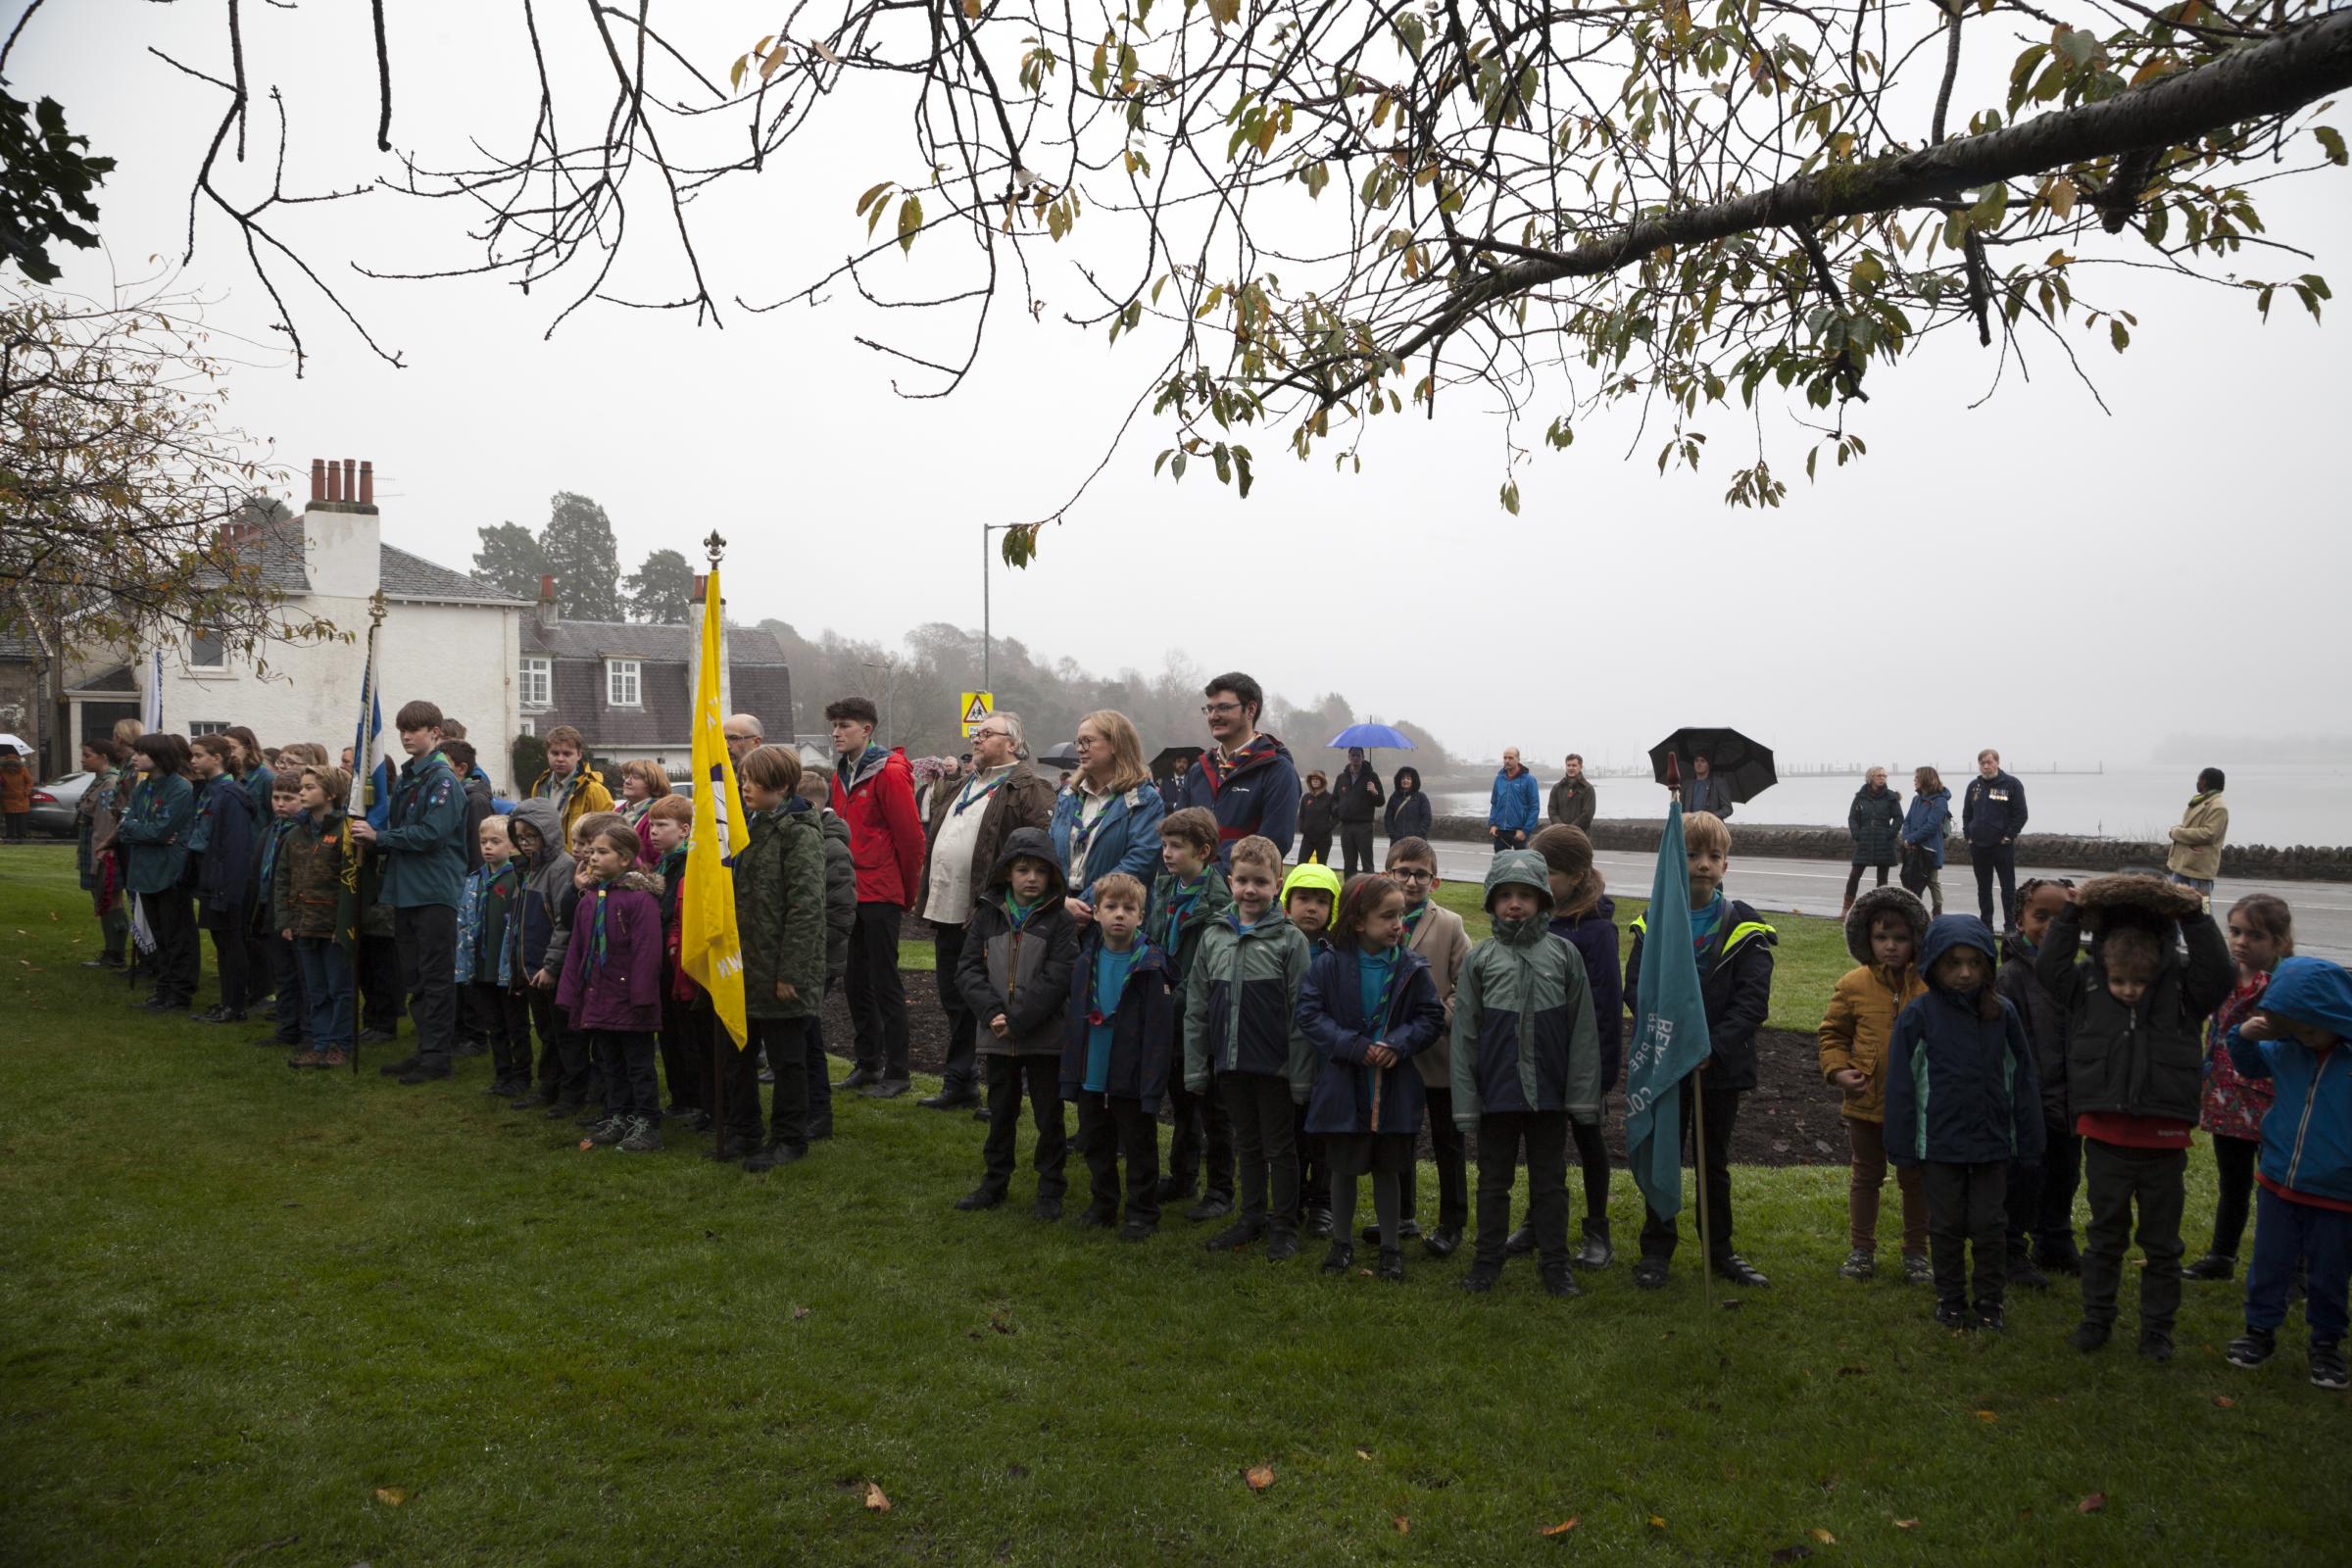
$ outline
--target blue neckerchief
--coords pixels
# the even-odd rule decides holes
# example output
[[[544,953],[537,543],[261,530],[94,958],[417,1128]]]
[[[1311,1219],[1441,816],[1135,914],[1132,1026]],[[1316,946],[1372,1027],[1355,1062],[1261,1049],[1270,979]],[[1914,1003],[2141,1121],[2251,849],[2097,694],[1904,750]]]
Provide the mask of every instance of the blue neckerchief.
[[[1403,967],[1399,959],[1400,949],[1392,947],[1383,955],[1375,956],[1359,947],[1357,951],[1359,1003],[1364,1012],[1363,1034],[1377,1042],[1381,1037],[1394,1003],[1396,980]]]

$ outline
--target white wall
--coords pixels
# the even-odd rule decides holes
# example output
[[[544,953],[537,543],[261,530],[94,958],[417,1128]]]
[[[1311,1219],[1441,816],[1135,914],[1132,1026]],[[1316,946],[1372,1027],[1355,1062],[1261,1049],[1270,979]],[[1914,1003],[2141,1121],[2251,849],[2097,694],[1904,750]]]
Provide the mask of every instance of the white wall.
[[[357,732],[369,598],[381,571],[376,517],[372,514],[312,511],[304,515],[313,592],[298,607],[354,635],[350,642],[276,644],[267,650],[268,679],[238,662],[216,673],[185,668],[167,651],[163,694],[164,728],[184,734],[196,722],[248,725],[266,746],[316,740],[335,757]],[[521,608],[421,604],[391,600],[377,645],[386,741],[394,758],[400,756],[392,722],[402,702],[423,697],[466,723],[483,768],[502,792],[512,792],[510,742],[519,729],[518,671]]]

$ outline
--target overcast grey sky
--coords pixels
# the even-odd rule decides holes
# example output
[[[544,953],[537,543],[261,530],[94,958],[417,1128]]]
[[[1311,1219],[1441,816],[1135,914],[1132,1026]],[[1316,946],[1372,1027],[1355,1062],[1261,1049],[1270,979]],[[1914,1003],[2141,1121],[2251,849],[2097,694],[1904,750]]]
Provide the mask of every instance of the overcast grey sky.
[[[2342,348],[2284,298],[2263,327],[2249,300],[2137,274],[2097,287],[2141,318],[2127,356],[2080,338],[2112,418],[2046,349],[1978,411],[1995,358],[1948,332],[1912,363],[1872,371],[1865,462],[1808,486],[1802,435],[1777,407],[1762,421],[1789,498],[1779,512],[1729,511],[1720,496],[1753,430],[1721,414],[1703,470],[1657,476],[1655,428],[1632,455],[1633,413],[1582,423],[1575,448],[1522,467],[1523,515],[1497,509],[1502,426],[1463,393],[1436,420],[1377,420],[1358,477],[1290,457],[1284,429],[1256,433],[1258,487],[1245,504],[1198,467],[1181,487],[1150,477],[1162,433],[1146,422],[1025,573],[995,568],[995,628],[1097,670],[1155,669],[1172,647],[1212,668],[1240,665],[1296,700],[1339,689],[1367,716],[1414,719],[1465,755],[1630,754],[1679,723],[1736,723],[1791,759],[1944,758],[1995,743],[2014,760],[2140,760],[2166,732],[2342,729],[2340,618],[2347,565]],[[889,641],[925,619],[979,623],[980,525],[1050,512],[1097,461],[1158,353],[1061,324],[1082,295],[1062,257],[1043,251],[1044,321],[1000,309],[979,373],[953,400],[914,404],[893,396],[890,364],[850,339],[874,323],[849,307],[751,316],[730,302],[780,295],[863,238],[856,195],[908,163],[901,116],[851,112],[799,163],[697,205],[698,235],[727,324],[591,304],[543,343],[556,299],[489,282],[370,284],[348,266],[459,265],[472,259],[458,208],[382,193],[300,212],[285,228],[411,368],[385,367],[299,284],[291,294],[312,365],[239,370],[232,411],[292,470],[322,455],[373,461],[390,540],[463,567],[486,523],[541,524],[554,490],[591,494],[613,517],[625,571],[649,550],[728,534],[728,599],[741,614]],[[37,16],[10,64],[14,92],[54,95],[119,171],[103,191],[101,235],[125,278],[179,256],[189,179],[223,99],[142,52],[152,42],[204,70],[224,71],[218,7],[81,0]],[[533,111],[517,7],[411,0],[394,8],[396,145],[455,157],[459,133],[518,140]],[[295,131],[287,187],[349,186],[397,167],[371,150],[376,102],[365,6],[309,4],[249,19],[255,80],[286,83]],[[2270,232],[2317,252],[2316,264],[2249,260],[2248,271],[2342,273],[2352,227],[2345,173],[2264,194]],[[224,221],[205,217],[187,281],[218,297],[216,325],[267,340],[270,310]],[[676,294],[669,254],[651,243],[614,286],[639,299]],[[699,33],[714,76],[752,40],[725,19]],[[265,178],[274,133],[263,104],[236,189]],[[633,235],[668,220],[640,191]],[[876,278],[921,278],[924,249]],[[102,288],[104,264],[78,264],[70,280]]]

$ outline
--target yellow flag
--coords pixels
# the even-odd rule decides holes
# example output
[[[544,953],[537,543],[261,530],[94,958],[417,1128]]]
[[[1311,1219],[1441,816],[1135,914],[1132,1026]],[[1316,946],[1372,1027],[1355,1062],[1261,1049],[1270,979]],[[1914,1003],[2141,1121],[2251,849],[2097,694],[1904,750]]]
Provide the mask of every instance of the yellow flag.
[[[723,653],[719,576],[714,566],[709,577],[703,608],[702,646],[693,730],[694,818],[680,910],[680,963],[685,972],[710,993],[718,1018],[740,1051],[747,1041],[744,966],[732,883],[732,856],[747,843],[747,817],[724,738],[718,680]]]

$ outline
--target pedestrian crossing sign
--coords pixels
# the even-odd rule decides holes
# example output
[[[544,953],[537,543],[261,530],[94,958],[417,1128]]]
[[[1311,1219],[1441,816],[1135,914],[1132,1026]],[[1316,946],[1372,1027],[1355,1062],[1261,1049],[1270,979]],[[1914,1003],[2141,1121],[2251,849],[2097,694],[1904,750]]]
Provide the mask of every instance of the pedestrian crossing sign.
[[[984,691],[965,691],[960,694],[960,725],[963,738],[969,739],[977,727],[988,719],[993,710],[993,693]]]

